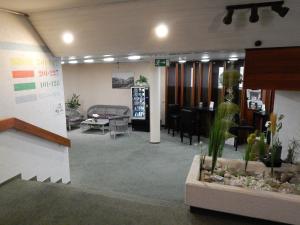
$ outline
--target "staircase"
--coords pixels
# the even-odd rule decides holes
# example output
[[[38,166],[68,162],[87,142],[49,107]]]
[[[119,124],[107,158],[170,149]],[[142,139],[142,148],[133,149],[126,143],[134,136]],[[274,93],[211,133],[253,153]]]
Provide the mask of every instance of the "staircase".
[[[25,180],[31,180],[33,179],[41,182],[46,181],[54,183],[61,182],[66,183],[70,183],[69,160],[69,154],[70,140],[66,138],[26,122],[16,118],[9,118],[7,119],[0,120],[0,144],[0,184],[14,177],[19,176]]]

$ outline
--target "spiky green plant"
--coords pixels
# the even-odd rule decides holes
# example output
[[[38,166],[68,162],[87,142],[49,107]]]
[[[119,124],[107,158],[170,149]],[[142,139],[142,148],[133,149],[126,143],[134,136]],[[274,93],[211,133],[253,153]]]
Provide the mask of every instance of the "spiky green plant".
[[[222,156],[223,149],[226,139],[234,136],[229,132],[230,128],[234,126],[234,122],[233,121],[234,115],[238,113],[239,109],[238,105],[237,105],[232,102],[234,98],[234,90],[233,92],[234,87],[238,85],[240,81],[240,73],[237,71],[225,71],[223,74],[223,85],[227,93],[225,96],[225,102],[219,104],[217,112],[210,132],[209,141],[209,156],[212,156],[212,168],[211,173],[213,173],[217,162],[217,158]]]
[[[240,81],[241,76],[239,72],[236,70],[227,70],[229,71],[224,71],[223,76],[223,86],[226,87],[233,87],[239,84],[241,80]]]
[[[247,144],[248,142],[247,148],[245,152],[244,161],[245,159],[245,172],[246,172],[248,164],[248,161],[253,159],[253,156],[252,151],[254,143],[255,143],[256,135],[257,134],[253,133],[249,135],[247,139]]]
[[[203,142],[201,142],[199,143],[200,149],[200,158],[199,173],[199,179],[201,182],[202,178],[202,174],[203,168],[205,163],[206,155],[207,154],[203,153]]]
[[[282,144],[280,140],[279,139],[279,131],[281,130],[282,126],[282,121],[284,117],[283,113],[282,115],[281,113],[278,118],[275,113],[272,113],[270,116],[270,120],[271,124],[270,128],[271,134],[271,173],[272,177],[274,174],[274,165],[276,157],[278,157],[278,154],[282,147]],[[279,157],[280,159],[280,156]]]
[[[296,159],[296,155],[299,153],[300,147],[300,141],[295,139],[294,137],[293,139],[289,141],[288,148],[288,154],[285,160],[284,161],[284,162],[294,164]]]
[[[264,158],[264,157],[266,154],[266,150],[265,137],[264,133],[261,133],[260,136],[260,138],[258,142],[259,157],[260,159]]]

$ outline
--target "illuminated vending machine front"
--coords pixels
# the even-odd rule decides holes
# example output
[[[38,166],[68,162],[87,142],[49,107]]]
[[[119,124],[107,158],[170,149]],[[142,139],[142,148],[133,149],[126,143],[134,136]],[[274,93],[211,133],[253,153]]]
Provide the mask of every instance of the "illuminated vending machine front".
[[[133,87],[131,88],[132,100],[132,129],[138,131],[144,131],[148,132],[150,128],[150,124],[149,105],[149,89],[150,88],[141,86],[139,87]]]
[[[145,120],[145,87],[132,87],[132,119],[139,120]]]

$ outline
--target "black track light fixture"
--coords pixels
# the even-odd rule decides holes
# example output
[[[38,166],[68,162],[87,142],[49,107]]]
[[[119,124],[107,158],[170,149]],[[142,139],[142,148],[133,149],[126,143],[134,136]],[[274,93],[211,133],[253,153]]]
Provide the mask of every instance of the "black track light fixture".
[[[259,18],[258,12],[258,8],[256,7],[252,7],[251,10],[251,14],[249,18],[249,22],[254,23],[258,22]]]
[[[228,25],[232,23],[232,18],[234,11],[233,9],[228,9],[227,11],[227,15],[224,17],[223,22],[224,24]]]
[[[273,11],[274,11],[280,15],[281,17],[285,17],[289,10],[289,9],[290,8],[286,7],[281,6],[283,5],[283,2],[282,4],[275,4],[271,7]]]
[[[251,9],[251,14],[249,20],[251,23],[255,23],[259,21],[258,9],[262,7],[271,7],[272,10],[279,14],[279,16],[284,17],[285,17],[288,12],[289,12],[289,8],[283,6],[284,2],[285,1],[275,1],[271,2],[268,2],[254,3],[239,5],[232,5],[226,6],[227,12],[226,16],[223,19],[223,23],[227,25],[231,24],[232,22],[232,18],[235,10],[246,9]]]

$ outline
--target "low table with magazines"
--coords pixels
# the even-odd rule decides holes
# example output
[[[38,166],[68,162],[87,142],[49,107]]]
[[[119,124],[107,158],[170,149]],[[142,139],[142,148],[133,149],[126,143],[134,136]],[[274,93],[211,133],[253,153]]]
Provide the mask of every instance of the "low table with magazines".
[[[110,128],[106,127],[105,126],[109,124],[109,120],[107,119],[99,119],[91,118],[86,120],[82,122],[81,121],[80,127],[83,132],[93,129],[98,129],[102,131],[102,134],[106,134],[105,133],[106,128],[107,130]]]

